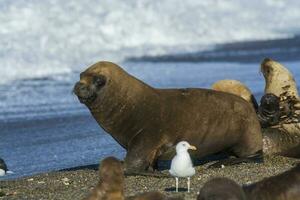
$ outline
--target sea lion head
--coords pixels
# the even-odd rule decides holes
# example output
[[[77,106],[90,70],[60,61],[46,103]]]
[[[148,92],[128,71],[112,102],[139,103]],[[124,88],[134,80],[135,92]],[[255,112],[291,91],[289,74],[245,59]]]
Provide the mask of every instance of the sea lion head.
[[[118,75],[115,74],[122,69],[115,64],[110,62],[106,62],[102,61],[95,64],[91,66],[84,71],[80,74],[80,81],[78,81],[75,85],[73,90],[75,94],[78,98],[80,102],[87,105],[88,106],[92,104],[100,95],[104,93],[108,86],[111,82],[111,80],[117,80],[113,77]]]
[[[205,183],[203,187],[201,189],[199,195],[198,194],[197,200],[245,200],[246,196],[242,188],[235,182],[234,181],[227,178],[215,178]]]
[[[265,93],[272,93],[279,97],[282,93],[283,94],[290,96],[294,96],[298,99],[298,93],[296,83],[293,76],[289,71],[289,70],[279,63],[269,58],[265,58],[261,64],[261,68],[260,69],[265,79],[266,84],[265,87]]]
[[[104,199],[109,200],[124,200],[124,175],[122,163],[117,159],[113,157],[108,157],[101,161],[99,168],[99,173],[100,179],[97,185],[96,186],[85,200],[100,200]]]
[[[107,186],[111,187],[116,186],[116,187],[121,189],[123,187],[124,177],[124,172],[122,163],[117,159],[113,157],[106,157],[100,164],[99,171],[99,175],[102,182],[105,183],[111,183]]]
[[[75,85],[73,90],[75,94],[78,98],[81,103],[88,105],[92,104],[99,96],[101,92],[102,91],[103,91],[110,80],[112,68],[116,68],[113,63],[105,62],[100,62],[91,66],[80,74],[80,81],[78,81]]]

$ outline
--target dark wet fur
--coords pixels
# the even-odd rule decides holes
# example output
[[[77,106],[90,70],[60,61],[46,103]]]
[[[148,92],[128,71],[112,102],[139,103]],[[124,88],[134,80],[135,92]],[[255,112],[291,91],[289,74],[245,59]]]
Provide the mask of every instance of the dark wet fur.
[[[212,179],[204,184],[204,185],[201,189],[199,194],[197,198],[197,200],[246,200],[246,196],[241,186],[234,182],[234,181],[227,178],[219,177],[221,178],[216,178]]]
[[[6,173],[8,169],[6,164],[2,158],[0,158],[0,169],[3,169]]]

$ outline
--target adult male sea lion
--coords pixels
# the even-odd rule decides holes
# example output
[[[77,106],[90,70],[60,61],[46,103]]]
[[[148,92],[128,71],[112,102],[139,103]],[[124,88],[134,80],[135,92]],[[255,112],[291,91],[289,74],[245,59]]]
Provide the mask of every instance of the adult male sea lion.
[[[198,148],[195,154],[196,158],[226,150],[239,158],[228,161],[230,163],[244,161],[247,157],[261,156],[262,142],[261,129],[254,110],[250,104],[240,97],[231,94],[205,89],[156,89],[146,84],[125,72],[122,68],[115,64],[110,62],[98,62],[80,74],[80,81],[75,84],[74,93],[78,96],[79,100],[87,106],[98,123],[101,127],[114,137],[115,140],[127,150],[127,154],[125,158],[125,169],[127,174],[141,174],[150,169],[155,165],[155,161],[173,146],[183,140],[193,143]]]

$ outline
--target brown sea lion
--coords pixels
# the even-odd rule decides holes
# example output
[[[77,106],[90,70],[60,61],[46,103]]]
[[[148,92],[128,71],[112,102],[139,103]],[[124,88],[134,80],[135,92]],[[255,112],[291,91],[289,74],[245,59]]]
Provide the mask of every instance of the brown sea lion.
[[[90,67],[80,74],[80,81],[75,84],[74,92],[78,97],[80,102],[86,105],[100,126],[110,134],[122,146],[127,150],[127,154],[125,158],[125,169],[127,174],[145,174],[155,166],[156,160],[161,158],[167,151],[180,141],[184,140],[193,143],[197,148],[195,155],[198,158],[218,152],[226,150],[239,158],[229,160],[224,165],[247,160],[247,158],[260,157],[262,146],[262,138],[260,126],[254,109],[247,101],[235,95],[206,89],[156,89],[146,84],[125,72],[122,68],[115,64],[110,62],[98,62]]]
[[[205,183],[203,187],[200,190],[197,200],[245,200],[247,199],[242,187],[232,180],[227,178],[221,177],[217,177],[219,178],[214,178]]]
[[[108,157],[101,162],[99,169],[99,173],[100,179],[97,185],[96,186],[85,200],[124,200],[124,176],[123,167],[120,161],[113,157]]]
[[[262,199],[263,200],[299,200],[300,198],[300,165],[298,164],[297,166],[281,174],[271,177],[263,179],[263,180],[245,187],[244,188],[245,193],[247,197],[247,199],[252,200]]]
[[[213,90],[225,92],[233,94],[241,97],[247,101],[251,104],[252,104],[255,109],[256,111],[258,107],[258,106],[257,102],[249,88],[239,81],[235,80],[225,79],[227,80],[221,80],[214,83],[211,87]]]
[[[197,200],[247,200],[300,200],[300,165],[298,164],[297,166],[281,174],[271,177],[266,178],[261,181],[248,185],[244,186],[243,188],[233,181],[227,178],[216,178],[209,181],[201,188]]]

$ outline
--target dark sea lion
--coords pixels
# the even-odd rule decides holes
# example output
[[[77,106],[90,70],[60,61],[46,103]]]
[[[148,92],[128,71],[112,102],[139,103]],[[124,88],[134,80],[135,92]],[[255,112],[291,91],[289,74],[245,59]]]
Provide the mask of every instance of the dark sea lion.
[[[78,97],[80,102],[86,105],[100,126],[110,134],[122,146],[128,151],[125,160],[125,169],[127,174],[145,174],[154,167],[157,159],[162,159],[165,153],[180,141],[184,140],[192,143],[198,148],[194,156],[198,158],[225,150],[239,158],[229,160],[225,164],[237,163],[248,158],[260,157],[262,148],[262,137],[260,125],[253,107],[245,100],[235,95],[217,91],[205,89],[156,89],[146,84],[125,72],[122,68],[115,64],[110,62],[98,62],[90,67],[80,74],[80,81],[75,84],[74,92]]]
[[[252,200],[300,200],[300,165],[298,164],[297,166],[285,172],[278,175],[266,178],[258,182],[249,185],[243,186],[243,188],[233,181],[227,178],[216,178],[209,181],[202,187],[198,196],[197,200],[224,200],[228,199],[237,200],[245,200],[243,199]]]
[[[263,180],[245,187],[244,188],[245,193],[247,197],[247,199],[251,200],[255,200],[259,199],[264,200],[299,200],[300,198],[300,165],[298,164],[297,166],[281,174],[271,177],[263,179]]]
[[[252,104],[256,111],[258,107],[258,106],[257,102],[250,89],[242,83],[240,81],[228,79],[224,79],[226,80],[221,80],[214,83],[211,87],[213,90],[225,92],[233,94],[241,97],[247,101],[251,104]]]
[[[242,187],[232,180],[227,178],[221,177],[217,177],[219,178],[214,178],[205,183],[203,187],[200,190],[197,200],[245,200],[247,199]]]
[[[99,169],[99,173],[100,179],[98,183],[91,193],[85,200],[124,200],[124,173],[122,164],[120,161],[113,157],[108,157],[103,160],[100,165]]]

